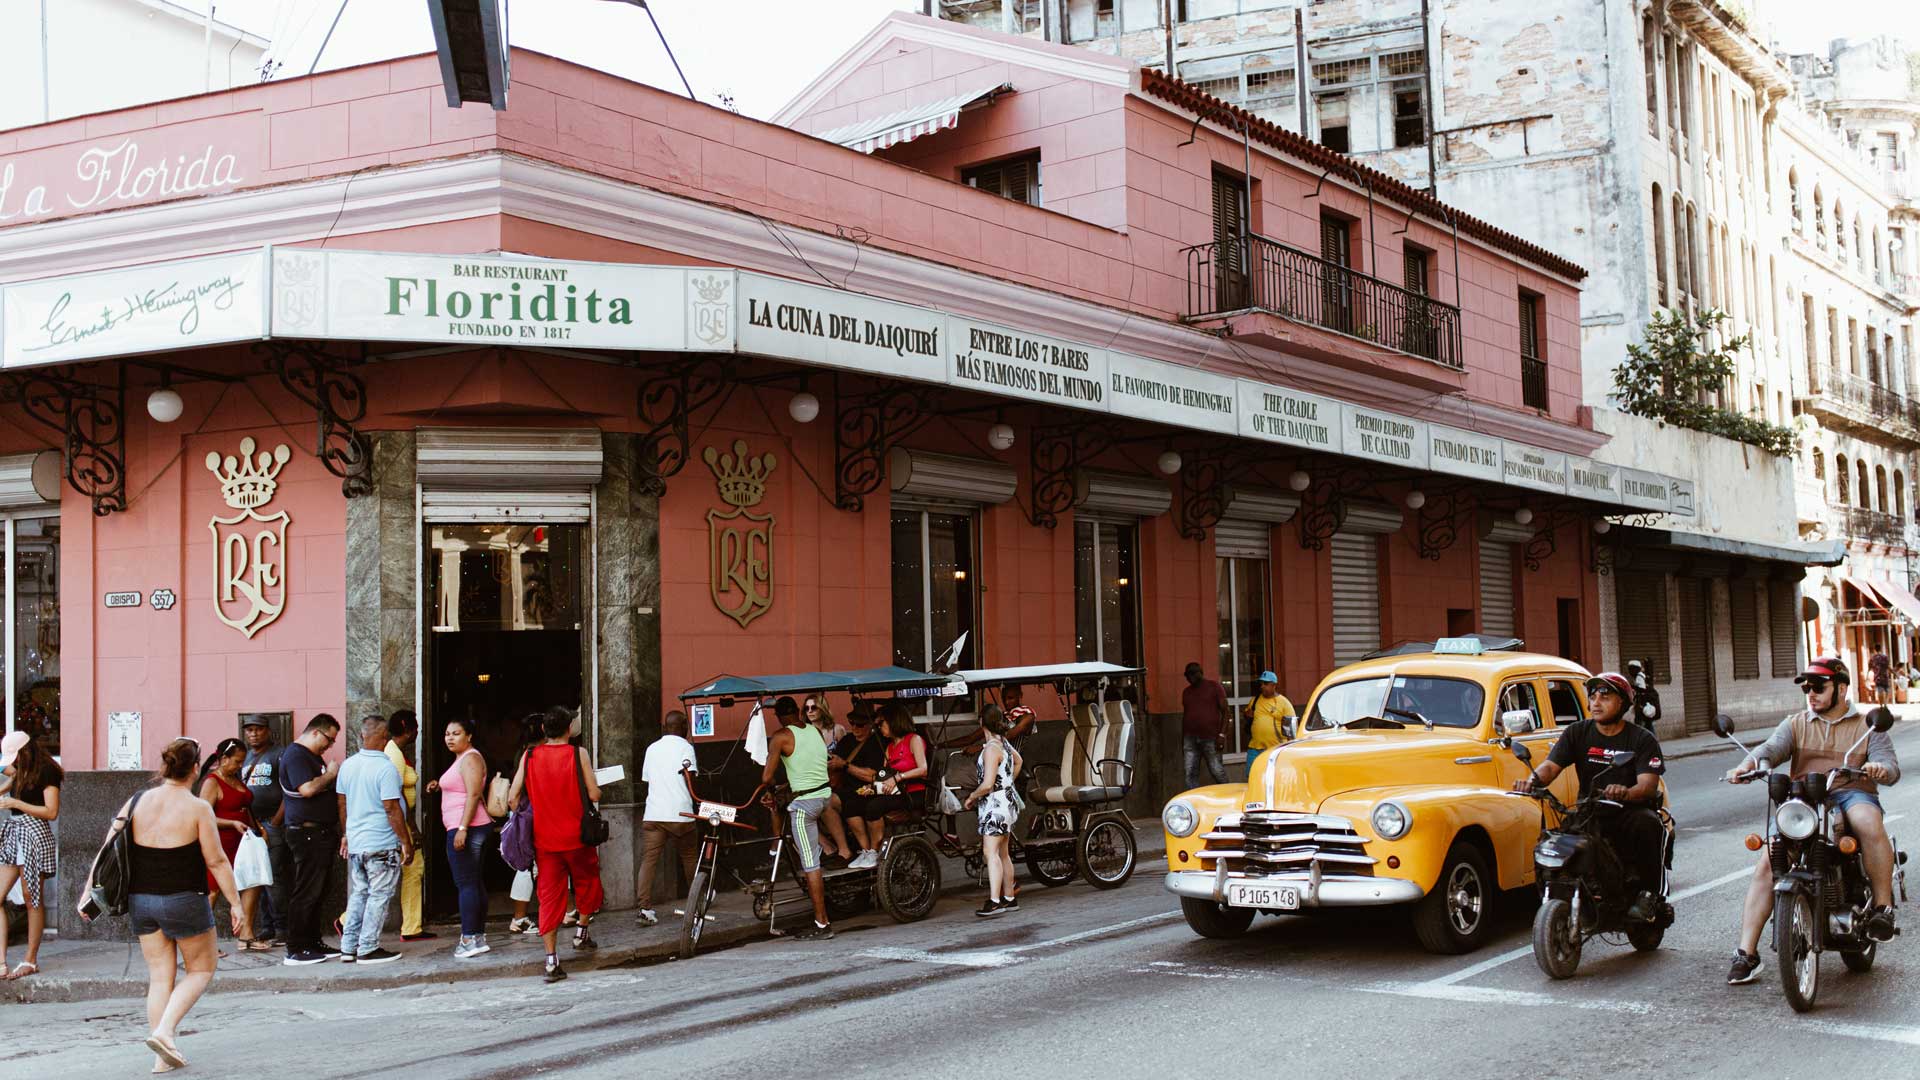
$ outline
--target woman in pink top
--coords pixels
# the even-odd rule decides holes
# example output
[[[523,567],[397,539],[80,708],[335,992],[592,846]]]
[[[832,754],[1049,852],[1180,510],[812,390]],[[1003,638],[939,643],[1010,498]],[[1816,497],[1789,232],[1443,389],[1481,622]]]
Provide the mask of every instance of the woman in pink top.
[[[482,878],[481,859],[494,822],[482,806],[486,780],[486,767],[482,755],[472,747],[472,733],[463,720],[449,720],[443,741],[454,757],[453,765],[427,789],[441,794],[441,815],[446,831],[447,858],[458,892],[462,934],[453,956],[466,960],[491,950],[485,936],[488,897]]]

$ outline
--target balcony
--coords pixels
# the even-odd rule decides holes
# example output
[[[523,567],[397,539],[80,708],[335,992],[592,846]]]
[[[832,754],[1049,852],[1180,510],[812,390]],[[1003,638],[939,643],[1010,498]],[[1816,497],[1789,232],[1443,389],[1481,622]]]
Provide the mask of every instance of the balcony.
[[[1858,507],[1846,507],[1844,513],[1843,526],[1847,539],[1883,545],[1906,547],[1905,523],[1896,515]],[[1842,508],[1835,507],[1836,517]]]
[[[1460,373],[1464,371],[1459,308],[1264,237],[1252,236],[1186,248],[1188,280],[1187,321],[1196,321],[1249,311],[1262,312],[1372,342]]]
[[[1920,448],[1920,404],[1869,380],[1828,369],[1810,394],[1800,399],[1803,410],[1812,413],[1822,426],[1834,431],[1866,438],[1881,444],[1890,442]]]

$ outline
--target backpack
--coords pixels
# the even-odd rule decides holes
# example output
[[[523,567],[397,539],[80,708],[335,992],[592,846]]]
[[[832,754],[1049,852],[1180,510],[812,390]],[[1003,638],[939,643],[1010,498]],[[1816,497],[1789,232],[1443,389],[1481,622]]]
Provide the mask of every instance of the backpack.
[[[112,829],[100,848],[92,865],[89,894],[92,906],[97,909],[96,918],[100,915],[123,916],[128,912],[131,881],[131,818],[144,790],[135,794],[129,802],[125,814],[114,820],[121,827]]]

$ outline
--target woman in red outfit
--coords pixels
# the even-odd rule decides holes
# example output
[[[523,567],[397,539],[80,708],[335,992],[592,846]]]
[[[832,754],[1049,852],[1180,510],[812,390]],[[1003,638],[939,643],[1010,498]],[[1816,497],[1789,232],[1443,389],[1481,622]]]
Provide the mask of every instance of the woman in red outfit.
[[[237,737],[221,741],[201,773],[200,797],[213,806],[217,832],[224,852],[231,864],[246,832],[260,833],[260,828],[252,813],[253,793],[239,775],[247,754],[246,745]],[[255,913],[262,887],[255,887],[240,892],[245,932],[238,940],[243,951],[270,951],[271,946],[252,937]],[[218,896],[218,884],[209,872],[209,897]]]
[[[580,919],[573,941],[574,950],[597,949],[588,928],[603,899],[597,850],[581,841],[582,790],[590,802],[598,804],[600,793],[586,749],[572,746],[568,738],[574,714],[557,706],[538,716],[545,741],[523,754],[508,794],[508,805],[516,805],[524,790],[532,803],[540,932],[547,950],[544,979],[551,984],[567,977],[557,958],[557,932],[566,909],[566,895],[570,883]]]

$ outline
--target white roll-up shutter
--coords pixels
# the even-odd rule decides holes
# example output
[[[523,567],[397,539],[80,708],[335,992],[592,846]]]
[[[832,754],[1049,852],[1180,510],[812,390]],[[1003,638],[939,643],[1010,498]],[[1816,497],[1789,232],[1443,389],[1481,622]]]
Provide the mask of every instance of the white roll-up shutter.
[[[1378,541],[1375,535],[1361,535],[1342,532],[1332,535],[1329,545],[1332,579],[1334,659],[1336,666],[1352,663],[1381,645],[1380,599]]]
[[[1017,474],[1014,468],[997,461],[894,448],[889,455],[889,485],[897,501],[986,505],[1000,505],[1011,499],[1017,487]]]
[[[1075,511],[1092,515],[1122,518],[1141,518],[1156,517],[1167,512],[1171,505],[1171,489],[1165,481],[1146,477],[1095,470],[1081,470],[1076,479]]]
[[[1265,559],[1270,558],[1270,535],[1272,526],[1269,522],[1238,519],[1222,519],[1216,524],[1214,534],[1215,556],[1225,558],[1242,558]]]
[[[1490,539],[1480,542],[1480,621],[1482,634],[1500,637],[1513,637],[1516,631],[1514,583],[1515,544],[1507,541]]]
[[[592,490],[603,472],[602,438],[598,429],[530,429],[464,428],[460,429],[420,429],[416,439],[416,473],[421,492],[423,519],[429,522],[462,523],[529,522],[556,524],[590,522]]]
[[[26,509],[57,506],[61,495],[62,453],[58,450],[50,449],[0,457],[0,510]]]

